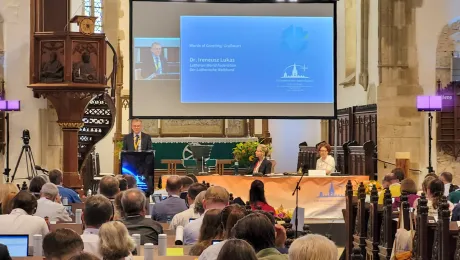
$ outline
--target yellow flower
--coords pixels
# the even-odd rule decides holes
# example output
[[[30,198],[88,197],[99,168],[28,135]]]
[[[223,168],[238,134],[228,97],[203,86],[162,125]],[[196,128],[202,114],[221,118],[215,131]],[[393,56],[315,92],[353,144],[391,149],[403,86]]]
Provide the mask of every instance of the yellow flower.
[[[251,155],[249,158],[249,162],[250,160],[251,162],[254,160],[254,156]]]

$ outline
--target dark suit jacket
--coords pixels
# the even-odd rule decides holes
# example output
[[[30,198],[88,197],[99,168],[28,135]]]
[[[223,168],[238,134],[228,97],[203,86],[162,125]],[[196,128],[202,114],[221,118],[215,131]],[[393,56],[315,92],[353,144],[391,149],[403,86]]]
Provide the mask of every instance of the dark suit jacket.
[[[150,55],[145,56],[142,61],[143,62],[137,66],[141,69],[141,76],[144,78],[150,77],[149,76],[154,73],[158,74],[157,69],[155,65],[153,57],[151,53],[149,53]],[[165,56],[160,55],[160,61],[162,70],[162,74],[164,74],[169,73],[167,60],[163,57]]]
[[[149,218],[145,218],[145,216],[129,216],[124,218],[121,222],[125,225],[128,230],[130,235],[137,234],[141,234],[141,245],[144,245],[146,243],[152,243],[158,246],[158,235],[163,233],[163,229],[161,224]]]
[[[0,245],[0,259],[5,260],[11,260],[11,259],[8,249],[5,245],[1,244]]]
[[[266,159],[264,159],[261,164],[258,170],[258,173],[262,173],[264,175],[269,174],[271,173],[271,169],[272,165],[270,161]],[[258,162],[258,158],[250,167],[248,173],[251,174],[253,173],[255,167]]]
[[[135,151],[134,146],[134,134],[132,133],[129,134],[124,136],[123,141],[123,145],[122,150],[127,151]],[[152,145],[151,136],[143,132],[141,132],[141,137],[140,135],[141,141],[141,150],[143,151],[152,150]]]

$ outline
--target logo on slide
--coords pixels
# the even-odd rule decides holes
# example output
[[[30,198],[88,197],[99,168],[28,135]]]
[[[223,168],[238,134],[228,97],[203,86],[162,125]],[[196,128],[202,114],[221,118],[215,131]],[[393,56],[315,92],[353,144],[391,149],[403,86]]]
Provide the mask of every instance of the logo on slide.
[[[308,69],[305,65],[302,66],[294,64],[289,66],[284,69],[284,73],[282,77],[280,78],[285,79],[307,79],[310,78],[302,74]],[[299,69],[303,71],[303,73],[299,73]]]
[[[327,193],[323,193],[322,190],[319,194],[318,198],[328,198],[341,197],[345,197],[344,192],[342,193],[336,193],[333,182],[330,183],[329,192]]]

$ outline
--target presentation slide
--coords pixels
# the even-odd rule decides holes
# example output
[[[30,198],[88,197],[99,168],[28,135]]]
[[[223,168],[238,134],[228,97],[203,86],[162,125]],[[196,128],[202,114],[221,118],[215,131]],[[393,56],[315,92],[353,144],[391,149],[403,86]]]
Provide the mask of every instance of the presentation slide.
[[[252,16],[248,17],[238,16],[181,16],[181,58],[182,62],[181,87],[181,101],[191,103],[333,103],[334,97],[332,86],[334,81],[333,48],[333,33],[330,29],[334,20],[330,17],[268,17]]]
[[[131,44],[130,63],[130,118],[165,118],[170,119],[193,118],[310,118],[315,119],[334,118],[336,111],[336,83],[335,3],[224,3],[132,0],[130,11],[130,40]]]

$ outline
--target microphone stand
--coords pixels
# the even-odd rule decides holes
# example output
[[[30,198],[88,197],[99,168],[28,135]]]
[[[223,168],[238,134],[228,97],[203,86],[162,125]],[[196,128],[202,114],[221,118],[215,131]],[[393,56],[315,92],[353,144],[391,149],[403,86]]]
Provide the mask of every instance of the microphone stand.
[[[295,238],[299,237],[298,236],[298,200],[300,188],[300,184],[305,174],[305,171],[302,171],[302,173],[301,177],[297,183],[295,189],[292,194],[292,196],[296,195],[296,200],[295,217],[295,222],[294,220],[295,226]]]

